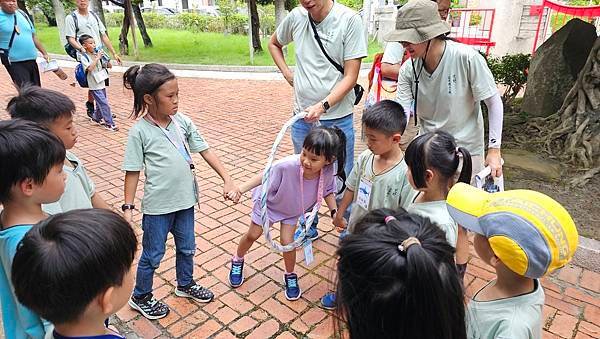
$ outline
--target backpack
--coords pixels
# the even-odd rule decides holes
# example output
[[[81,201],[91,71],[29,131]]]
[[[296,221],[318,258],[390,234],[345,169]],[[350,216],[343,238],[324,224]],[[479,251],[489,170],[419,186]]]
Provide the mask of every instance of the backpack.
[[[80,87],[84,88],[88,88],[89,87],[87,77],[87,72],[84,68],[82,63],[81,62],[76,65],[75,70],[75,78],[80,86]],[[88,56],[85,54],[81,54],[83,58],[84,57],[88,60],[89,60]]]
[[[64,46],[65,52],[71,57],[76,60],[77,60],[77,51],[67,40],[67,42]],[[74,11],[70,14],[73,19],[75,26],[75,38],[77,38],[78,32],[79,31],[78,22],[77,16],[75,11]],[[98,17],[93,11],[89,11],[94,17],[96,20],[98,24],[99,27],[100,25],[100,21]],[[102,35],[101,33],[100,36]]]

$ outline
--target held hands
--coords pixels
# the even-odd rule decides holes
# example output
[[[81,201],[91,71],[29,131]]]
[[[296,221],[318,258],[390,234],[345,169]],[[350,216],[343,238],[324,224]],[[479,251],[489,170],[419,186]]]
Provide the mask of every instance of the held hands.
[[[322,103],[319,102],[309,107],[305,110],[307,114],[307,116],[303,119],[308,123],[312,123],[317,122],[325,111],[323,107]]]
[[[334,216],[333,220],[333,224],[336,228],[336,230],[338,233],[342,233],[347,227],[347,222],[340,213],[336,213]]]
[[[502,164],[501,153],[500,149],[496,148],[489,148],[488,151],[485,162],[486,165],[490,166],[491,170],[491,175],[494,177],[500,177],[502,174]]]
[[[241,197],[242,193],[240,191],[239,186],[235,185],[233,181],[227,181],[224,183],[223,192],[223,196],[225,200],[230,200],[234,202],[235,203],[237,203]]]

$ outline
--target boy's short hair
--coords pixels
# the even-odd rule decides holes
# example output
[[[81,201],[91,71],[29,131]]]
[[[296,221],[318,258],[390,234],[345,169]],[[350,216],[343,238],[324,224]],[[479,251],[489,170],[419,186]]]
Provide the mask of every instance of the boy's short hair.
[[[65,147],[59,138],[48,130],[36,123],[20,119],[0,121],[0,202],[4,203],[10,200],[10,193],[12,188],[24,180],[30,178],[37,184],[42,184],[52,167],[63,163],[65,158]]]
[[[82,34],[78,39],[78,42],[82,45],[88,40],[94,38],[90,35],[86,34]]]
[[[403,134],[407,124],[407,119],[404,110],[400,104],[392,100],[383,100],[366,109],[362,117],[362,122],[363,126],[379,131],[387,135],[391,135],[397,133]]]
[[[52,90],[30,85],[20,87],[18,95],[10,99],[7,105],[7,110],[9,114],[13,119],[18,118],[37,122],[41,124],[48,125],[52,123],[57,119],[61,117],[71,117],[75,112],[75,106],[72,100],[62,93]]]
[[[453,219],[460,225],[487,238],[493,252],[508,268],[517,274],[532,279],[537,279],[565,265],[572,259],[578,244],[578,233],[574,222],[564,207],[550,197],[538,192],[527,190],[513,190],[494,193],[489,193],[464,183],[457,183],[450,191],[447,197],[448,210]]]
[[[54,324],[62,324],[77,321],[94,298],[113,286],[121,286],[124,277],[131,268],[137,246],[137,240],[134,231],[124,218],[111,211],[103,209],[81,209],[55,215],[35,225],[24,237],[14,257],[12,268],[12,280],[16,296],[21,303]]]

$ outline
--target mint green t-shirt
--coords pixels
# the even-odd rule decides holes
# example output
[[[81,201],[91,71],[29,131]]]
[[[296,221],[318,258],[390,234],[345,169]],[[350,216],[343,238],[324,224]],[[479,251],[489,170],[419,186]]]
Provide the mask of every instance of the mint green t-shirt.
[[[488,301],[479,301],[475,300],[481,290],[476,293],[468,305],[466,318],[467,328],[467,338],[472,339],[540,339],[542,332],[542,308],[544,304],[545,296],[541,285],[538,280],[534,280],[535,288],[531,293],[504,299]],[[494,280],[482,288],[482,289],[494,282]]]
[[[417,192],[413,190],[406,175],[408,167],[403,159],[393,167],[382,173],[375,175],[373,169],[374,154],[368,149],[363,151],[356,161],[352,170],[346,182],[347,189],[351,190],[354,194],[354,201],[355,203],[358,195],[356,191],[359,186],[361,177],[368,179],[372,184],[368,210],[362,207],[356,203],[352,205],[352,210],[348,224],[348,231],[352,233],[355,223],[370,210],[381,208],[389,208],[395,210],[401,207],[406,209],[412,201]]]
[[[47,213],[52,215],[76,209],[92,208],[91,198],[95,193],[95,186],[92,180],[87,173],[83,164],[79,158],[72,152],[66,150],[66,159],[72,163],[73,167],[65,165],[63,166],[66,176],[65,190],[59,201],[49,204],[42,205],[42,209]]]
[[[430,219],[434,223],[445,232],[447,241],[451,246],[456,247],[457,235],[458,229],[457,224],[448,212],[446,202],[444,199],[439,201],[423,202],[413,202],[408,206],[407,211]]]
[[[192,207],[197,201],[194,189],[194,179],[188,163],[184,157],[170,141],[160,128],[143,118],[133,125],[129,132],[122,169],[126,171],[139,171],[144,170],[145,177],[144,194],[142,201],[142,213],[152,215],[167,214]],[[191,119],[181,113],[177,113],[172,117],[179,125],[189,149],[193,153],[201,152],[208,149],[208,145],[197,129]],[[178,140],[175,125],[172,121],[165,130],[173,136],[174,140]]]

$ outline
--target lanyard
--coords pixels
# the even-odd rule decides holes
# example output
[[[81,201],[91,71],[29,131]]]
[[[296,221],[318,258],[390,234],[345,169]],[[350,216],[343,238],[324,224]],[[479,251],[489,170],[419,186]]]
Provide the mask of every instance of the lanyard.
[[[195,168],[190,152],[186,145],[184,136],[182,135],[180,126],[174,118],[169,117],[175,128],[177,136],[180,142],[174,140],[171,134],[164,128],[159,125],[150,114],[146,114],[145,118],[159,128],[171,143],[179,152],[184,158],[188,164],[191,171],[192,172],[194,193],[196,197],[199,210],[200,208],[200,204],[199,187],[194,170]]]
[[[305,220],[305,225],[306,231],[309,228],[321,204],[323,196],[323,189],[324,183],[323,170],[321,170],[319,174],[319,181],[318,185],[317,198],[315,203],[310,213],[308,220]],[[304,176],[303,178],[304,169],[302,165],[300,164],[299,172],[300,176],[300,206],[301,218],[305,219],[305,211],[303,202],[304,196],[304,192],[303,188]]]

